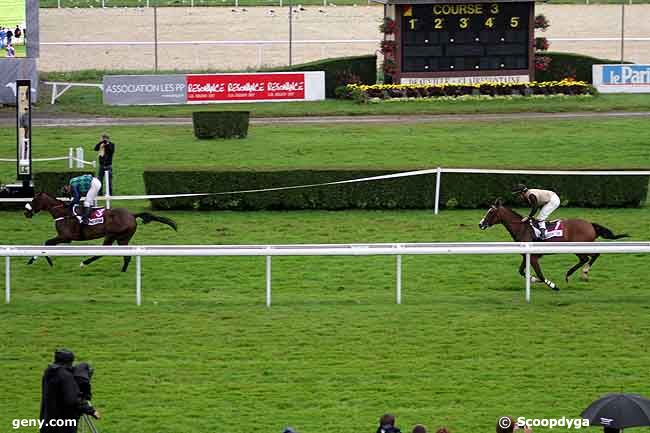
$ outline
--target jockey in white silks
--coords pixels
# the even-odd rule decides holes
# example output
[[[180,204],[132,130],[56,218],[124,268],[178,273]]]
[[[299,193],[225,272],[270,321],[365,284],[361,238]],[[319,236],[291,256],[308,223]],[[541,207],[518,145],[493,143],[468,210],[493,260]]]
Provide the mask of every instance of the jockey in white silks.
[[[525,222],[532,218],[539,209],[539,212],[536,218],[540,232],[540,238],[544,239],[546,232],[546,221],[552,212],[556,210],[560,205],[560,197],[554,192],[549,190],[537,189],[528,189],[524,184],[518,184],[513,188],[512,192],[519,195],[520,198],[528,203],[531,208],[529,215],[523,218],[521,222]]]

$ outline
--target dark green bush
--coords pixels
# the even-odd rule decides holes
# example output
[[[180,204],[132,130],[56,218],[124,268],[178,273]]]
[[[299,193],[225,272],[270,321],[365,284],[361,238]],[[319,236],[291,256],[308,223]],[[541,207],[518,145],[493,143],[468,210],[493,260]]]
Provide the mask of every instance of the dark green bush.
[[[250,111],[206,111],[204,112],[193,112],[193,119],[194,135],[200,139],[206,139],[218,137],[221,138],[246,138],[248,131]]]
[[[583,207],[637,207],[645,203],[648,189],[649,176],[627,176],[547,175],[482,174],[446,173],[442,175],[440,203],[442,207],[453,203],[450,207],[469,208],[479,208],[488,206],[498,197],[503,198],[508,205],[524,205],[509,192],[516,183],[524,183],[530,188],[550,189],[558,193],[562,202],[562,206]]]
[[[377,59],[375,55],[368,55],[364,56],[337,58],[327,59],[280,69],[283,71],[318,71],[322,70],[325,72],[326,90],[326,97],[330,98],[334,98],[336,88],[350,83],[371,84],[375,84],[377,76]]]
[[[372,181],[276,191],[238,194],[224,194],[196,197],[154,200],[152,204],[155,209],[245,210],[340,209],[432,209],[435,186],[435,174]],[[442,175],[440,207],[481,208],[487,206],[497,197],[501,196],[514,204],[510,189],[515,183],[523,182],[532,187],[550,188],[558,192],[563,201],[563,205],[600,207],[607,206],[638,206],[645,202],[648,186],[648,176],[531,176],[447,173]],[[401,170],[311,170],[245,171],[191,170],[158,169],[144,171],[144,178],[147,194],[171,194],[249,190],[312,184],[362,178],[394,173]]]
[[[61,170],[63,171],[57,171],[49,172],[45,171],[41,172],[36,172],[33,177],[34,190],[36,193],[40,192],[44,192],[57,197],[61,195],[61,188],[68,183],[71,178],[86,174],[95,174],[90,172],[69,170],[69,171]]]
[[[592,65],[597,64],[619,64],[621,60],[615,60],[601,59],[583,55],[570,53],[549,52],[545,52],[541,54],[550,58],[551,62],[547,71],[535,71],[535,81],[558,81],[566,78],[570,78],[581,81],[592,83]]]

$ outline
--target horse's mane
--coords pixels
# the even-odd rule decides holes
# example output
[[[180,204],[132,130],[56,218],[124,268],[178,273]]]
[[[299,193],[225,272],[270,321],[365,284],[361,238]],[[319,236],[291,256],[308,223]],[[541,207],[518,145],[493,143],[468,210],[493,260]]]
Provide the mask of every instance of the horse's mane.
[[[523,218],[524,217],[517,212],[510,208],[503,206],[501,207],[505,209],[508,211],[513,214],[517,217],[519,218]]]
[[[34,197],[38,197],[37,196],[42,194],[43,195],[57,203],[60,203],[65,204],[65,202],[56,198],[56,196],[51,195],[48,193],[44,191],[42,191],[35,194]]]

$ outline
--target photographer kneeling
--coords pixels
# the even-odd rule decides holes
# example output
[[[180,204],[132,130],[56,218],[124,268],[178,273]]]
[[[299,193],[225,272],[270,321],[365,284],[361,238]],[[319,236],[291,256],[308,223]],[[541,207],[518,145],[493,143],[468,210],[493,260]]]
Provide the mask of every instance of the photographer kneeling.
[[[76,433],[79,419],[84,413],[99,419],[99,414],[92,406],[89,401],[90,393],[88,388],[88,393],[82,392],[75,376],[75,368],[73,367],[74,355],[70,350],[61,349],[54,352],[54,363],[49,365],[44,372],[42,383],[42,394],[40,418],[42,425],[39,433]],[[88,366],[89,374],[87,378],[89,383],[91,372]]]

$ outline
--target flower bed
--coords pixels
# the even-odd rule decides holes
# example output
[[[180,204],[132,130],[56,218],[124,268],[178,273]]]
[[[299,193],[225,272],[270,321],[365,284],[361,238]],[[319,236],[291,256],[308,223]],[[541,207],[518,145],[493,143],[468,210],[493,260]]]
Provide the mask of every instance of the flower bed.
[[[567,80],[558,81],[519,83],[507,83],[485,82],[474,84],[409,85],[369,85],[349,84],[337,89],[337,97],[344,99],[353,99],[363,103],[372,100],[386,100],[404,98],[413,99],[424,98],[428,99],[458,97],[467,95],[474,96],[488,96],[492,97],[503,96],[562,95],[591,95],[596,93],[595,88],[586,82]]]

